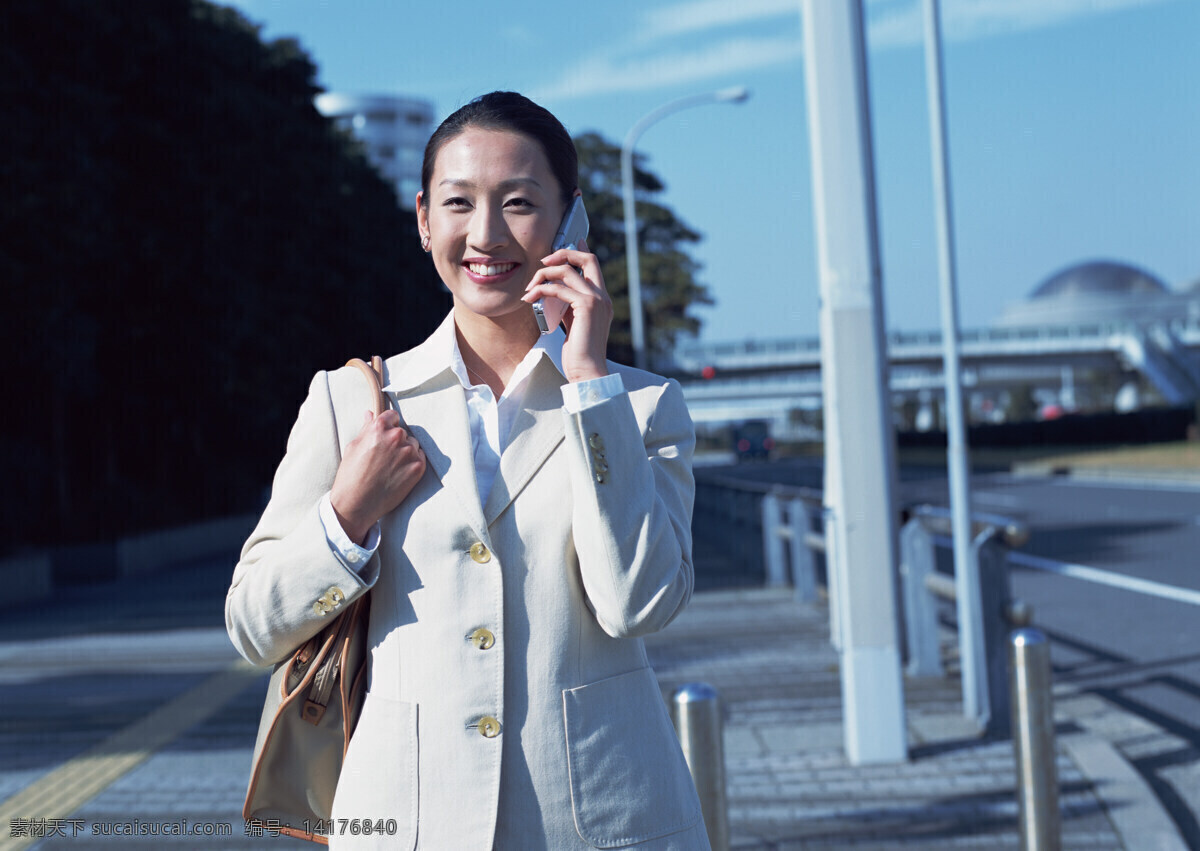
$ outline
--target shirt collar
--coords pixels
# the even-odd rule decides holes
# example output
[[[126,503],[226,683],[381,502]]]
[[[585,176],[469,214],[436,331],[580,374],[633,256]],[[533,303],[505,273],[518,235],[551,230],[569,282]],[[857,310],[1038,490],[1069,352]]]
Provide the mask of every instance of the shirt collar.
[[[469,388],[474,384],[469,377],[458,346],[453,309],[427,340],[414,349],[395,376],[389,376],[390,380],[384,391],[397,392],[416,387],[427,382],[448,370],[453,373],[464,387]],[[531,360],[529,373],[537,362],[535,358],[545,355],[565,379],[562,364],[562,352],[566,337],[560,326],[549,334],[541,335],[525,359]]]

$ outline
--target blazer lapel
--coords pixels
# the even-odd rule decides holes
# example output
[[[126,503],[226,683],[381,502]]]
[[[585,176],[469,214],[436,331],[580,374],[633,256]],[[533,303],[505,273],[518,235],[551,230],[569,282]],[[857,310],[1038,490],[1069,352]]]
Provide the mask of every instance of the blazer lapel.
[[[405,425],[417,439],[425,453],[428,465],[437,476],[445,489],[454,495],[461,507],[464,521],[472,527],[480,539],[490,544],[479,498],[466,403],[463,388],[451,371],[447,370],[429,381],[414,388],[393,391],[398,410]]]
[[[560,387],[566,382],[562,375],[548,358],[542,357],[529,377],[529,384],[523,406],[512,424],[507,443],[502,452],[499,469],[483,512],[486,523],[490,525],[516,497],[564,438],[565,431],[562,413],[563,401]]]

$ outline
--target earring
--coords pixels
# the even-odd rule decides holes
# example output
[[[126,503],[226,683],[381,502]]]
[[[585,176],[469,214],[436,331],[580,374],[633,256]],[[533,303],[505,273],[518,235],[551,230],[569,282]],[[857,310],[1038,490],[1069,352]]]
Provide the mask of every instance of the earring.
[[[431,248],[431,240],[429,234],[423,234],[421,238],[421,245],[422,249],[426,252],[430,252]]]

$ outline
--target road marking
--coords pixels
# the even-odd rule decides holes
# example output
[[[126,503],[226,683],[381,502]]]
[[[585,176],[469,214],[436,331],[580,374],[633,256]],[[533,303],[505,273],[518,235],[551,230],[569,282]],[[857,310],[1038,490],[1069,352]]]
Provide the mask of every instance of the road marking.
[[[264,671],[240,659],[234,664],[110,736],[79,756],[53,770],[0,804],[0,828],[7,833],[13,819],[67,818],[83,805],[191,727],[212,715],[255,680],[264,675]],[[28,847],[41,838],[0,835],[0,851],[14,851]]]
[[[1024,501],[1020,498],[1011,494],[990,492],[986,491],[976,491],[972,493],[972,499],[977,503],[983,505],[992,505],[1007,508],[1013,508],[1021,506]]]
[[[1128,476],[1111,477],[1096,475],[1082,475],[1077,470],[1069,477],[1041,477],[1041,481],[1060,487],[1070,487],[1100,489],[1121,489],[1167,491],[1195,494],[1200,488],[1200,483],[1193,480],[1168,478],[1139,477],[1131,472]],[[1023,483],[1038,482],[1039,476],[1019,480]]]
[[[1128,576],[1118,573],[1075,564],[1066,563],[1040,557],[1026,553],[1012,551],[1007,555],[1010,562],[1066,576],[1187,604],[1200,605],[1200,591],[1193,590]]]

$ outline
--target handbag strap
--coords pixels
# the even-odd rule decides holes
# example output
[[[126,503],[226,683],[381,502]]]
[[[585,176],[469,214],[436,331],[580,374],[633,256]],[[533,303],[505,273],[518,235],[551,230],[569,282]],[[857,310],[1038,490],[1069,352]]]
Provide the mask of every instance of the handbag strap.
[[[372,357],[370,365],[359,358],[351,358],[346,365],[358,368],[365,376],[371,389],[371,398],[373,415],[377,416],[387,409],[387,400],[382,390],[383,368],[383,359],[377,355]]]
[[[302,706],[302,717],[314,725],[318,724],[324,714],[343,661],[343,654],[354,619],[348,612],[339,616],[337,632],[326,639],[328,647],[312,679],[307,698]],[[358,358],[353,358],[345,365],[357,367],[367,380],[371,393],[371,406],[375,417],[387,409],[387,400],[382,390],[383,362],[381,356],[374,356],[369,364]],[[315,645],[309,649],[310,641],[296,653],[300,668],[294,672],[302,676],[305,672],[310,655],[322,652]],[[351,611],[357,615],[359,600]]]

